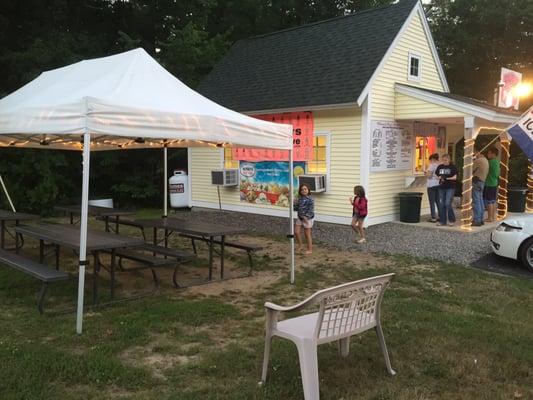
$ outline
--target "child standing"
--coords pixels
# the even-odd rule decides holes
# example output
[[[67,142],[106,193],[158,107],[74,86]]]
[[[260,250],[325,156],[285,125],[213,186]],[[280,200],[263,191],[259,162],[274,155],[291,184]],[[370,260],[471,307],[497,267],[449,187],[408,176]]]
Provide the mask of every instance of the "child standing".
[[[351,225],[353,230],[359,233],[360,237],[356,242],[359,243],[365,243],[366,241],[364,229],[364,221],[368,213],[368,202],[365,195],[365,189],[361,186],[354,186],[354,197],[350,197],[349,200],[353,207],[352,220]]]
[[[297,218],[295,222],[295,234],[300,250],[302,246],[301,228],[303,227],[307,243],[307,250],[304,254],[312,254],[312,229],[314,221],[314,201],[310,196],[310,188],[305,184],[300,184],[298,191],[298,197],[294,205],[294,211],[297,211]]]

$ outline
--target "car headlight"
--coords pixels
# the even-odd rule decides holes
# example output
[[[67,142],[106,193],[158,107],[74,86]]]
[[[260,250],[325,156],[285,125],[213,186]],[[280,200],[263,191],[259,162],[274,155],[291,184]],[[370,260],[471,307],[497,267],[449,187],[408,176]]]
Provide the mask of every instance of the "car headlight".
[[[496,229],[497,231],[512,232],[518,231],[522,230],[522,227],[518,227],[510,225],[504,222],[502,222]]]

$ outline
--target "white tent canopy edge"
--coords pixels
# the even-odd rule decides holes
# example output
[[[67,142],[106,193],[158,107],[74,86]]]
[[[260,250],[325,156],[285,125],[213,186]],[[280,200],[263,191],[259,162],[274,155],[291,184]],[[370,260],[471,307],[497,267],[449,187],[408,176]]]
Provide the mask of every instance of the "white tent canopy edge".
[[[44,73],[23,87],[0,100],[0,147],[33,147],[45,149],[83,150],[82,200],[81,209],[78,296],[76,331],[82,333],[87,234],[90,158],[90,150],[101,150],[154,147],[233,146],[280,149],[289,150],[290,171],[293,171],[292,126],[267,122],[246,116],[223,107],[202,96],[186,86],[162,67],[141,48],[107,57],[82,61],[71,65]],[[293,210],[291,205],[289,212],[291,259],[291,283],[294,283],[294,241]],[[293,195],[293,181],[289,179],[291,202]]]

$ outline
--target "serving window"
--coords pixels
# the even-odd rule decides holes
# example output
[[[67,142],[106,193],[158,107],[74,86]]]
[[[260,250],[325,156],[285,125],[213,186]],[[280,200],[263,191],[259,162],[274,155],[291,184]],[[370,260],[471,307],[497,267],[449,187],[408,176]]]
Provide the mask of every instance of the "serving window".
[[[445,127],[438,127],[434,124],[422,123],[415,123],[414,127],[415,141],[414,174],[424,174],[430,164],[429,159],[430,155],[435,153],[439,154],[439,157],[446,152],[446,131]]]

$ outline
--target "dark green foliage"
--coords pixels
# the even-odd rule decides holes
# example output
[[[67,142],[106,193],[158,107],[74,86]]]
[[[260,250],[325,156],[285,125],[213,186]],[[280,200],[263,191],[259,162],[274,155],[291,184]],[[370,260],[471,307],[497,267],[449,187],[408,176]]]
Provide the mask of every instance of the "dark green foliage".
[[[531,74],[533,67],[533,37],[531,29],[533,25],[533,3],[529,0],[433,0],[427,6],[433,34],[441,57],[452,92],[484,100],[492,101],[493,91],[500,79],[500,67],[506,67],[526,74]],[[532,104],[532,97],[521,103],[524,108]]]
[[[81,156],[79,152],[24,149],[1,149],[0,171],[16,208],[22,210],[44,215],[50,215],[55,205],[73,203],[79,203],[81,195]],[[91,198],[113,198],[118,206],[125,207],[160,206],[163,201],[163,151],[159,149],[95,152],[91,156],[91,175],[89,192]],[[185,169],[187,164],[185,149],[169,149],[168,174],[171,175],[173,169]],[[0,208],[7,208],[8,204],[3,192],[0,192]]]

